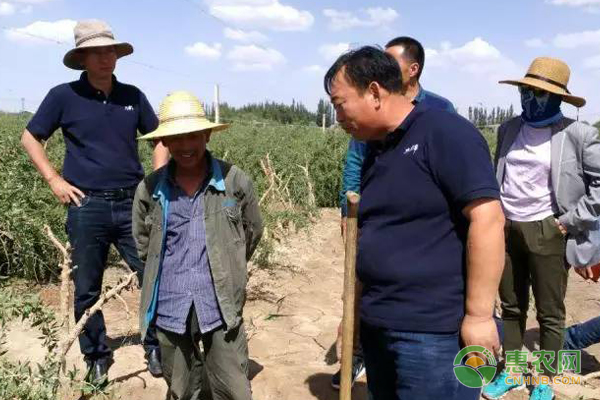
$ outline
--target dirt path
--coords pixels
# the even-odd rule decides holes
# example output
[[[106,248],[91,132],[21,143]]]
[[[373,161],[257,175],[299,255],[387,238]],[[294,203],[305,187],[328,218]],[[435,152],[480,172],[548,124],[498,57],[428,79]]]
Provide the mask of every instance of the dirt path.
[[[279,265],[268,271],[251,269],[249,300],[244,311],[249,338],[253,397],[258,400],[338,400],[338,393],[330,387],[331,375],[339,368],[333,361],[333,347],[338,323],[341,317],[341,292],[343,277],[343,247],[339,232],[339,215],[337,210],[322,210],[321,218],[308,234],[304,232],[291,235],[286,242],[279,244],[276,259]],[[139,292],[135,290],[122,295],[132,313],[128,320],[122,303],[114,301],[107,306],[105,313],[111,345],[114,349],[115,362],[110,371],[110,377],[115,383],[115,392],[124,400],[163,399],[167,388],[163,380],[154,378],[147,372],[137,329],[137,312]],[[587,284],[572,272],[567,297],[568,323],[579,322],[600,314],[600,286]],[[35,331],[22,323],[13,323],[7,339],[11,357],[23,360],[42,361],[43,352]],[[600,344],[590,347],[584,357],[584,366],[587,371],[600,369],[595,357],[600,356]],[[579,394],[588,399],[600,399],[600,392],[572,387],[559,389],[572,400]],[[55,286],[47,286],[41,291],[42,299],[51,306],[58,308],[58,292]],[[528,324],[528,348],[532,349],[536,344],[537,330],[533,313]],[[69,363],[83,369],[78,346],[74,345],[68,356]],[[366,400],[366,385],[363,379],[354,388],[354,400]],[[114,284],[124,272],[117,268],[108,270],[105,281]],[[525,391],[505,397],[509,400],[528,399]]]

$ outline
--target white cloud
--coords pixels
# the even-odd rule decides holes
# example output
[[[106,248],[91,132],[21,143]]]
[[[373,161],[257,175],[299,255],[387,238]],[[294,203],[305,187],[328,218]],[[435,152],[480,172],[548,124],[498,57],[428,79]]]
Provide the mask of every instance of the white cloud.
[[[28,5],[22,8],[21,8],[20,12],[23,14],[29,14],[33,11],[33,7],[32,5]]]
[[[238,29],[234,29],[227,27],[225,27],[223,33],[226,38],[244,43],[262,43],[268,41],[268,37],[265,35],[257,31],[246,31]]]
[[[233,61],[234,65],[233,69],[237,71],[249,71],[272,70],[275,66],[286,63],[285,57],[277,50],[270,48],[265,48],[254,45],[249,45],[247,46],[235,46],[234,49],[226,56],[229,60]]]
[[[559,5],[563,5],[576,7],[587,6],[593,6],[600,5],[600,0],[550,0],[549,2],[552,4]]]
[[[453,46],[446,43],[438,48],[426,48],[426,55],[424,72],[422,80],[425,88],[448,98],[464,113],[468,107],[480,104],[488,108],[498,106],[506,107],[510,104],[518,102],[518,94],[514,89],[497,84],[499,80],[523,77],[524,70],[492,44],[480,37],[476,37],[472,40],[459,46]]]
[[[556,47],[563,48],[574,48],[586,46],[600,46],[600,30],[595,31],[586,31],[573,33],[563,34],[559,34],[554,38],[553,43]]]
[[[341,42],[336,44],[325,44],[319,47],[319,52],[326,60],[330,61],[334,60],[343,53],[350,49],[350,44]]]
[[[312,65],[306,66],[303,68],[302,69],[304,72],[320,74],[325,72],[325,70],[322,66],[318,65],[314,64],[316,65]]]
[[[214,43],[212,47],[209,45],[202,42],[197,42],[192,45],[185,47],[185,51],[188,55],[211,60],[215,60],[220,58],[221,54],[221,49],[222,47],[220,43]]]
[[[390,24],[398,18],[398,14],[393,8],[387,8],[375,7],[362,10],[363,18],[361,18],[352,12],[346,11],[341,11],[333,9],[323,9],[323,15],[329,19],[329,28],[335,31],[354,28],[357,27],[380,27]]]
[[[6,16],[14,14],[16,10],[15,6],[9,3],[5,2],[0,2],[0,16]]]
[[[547,2],[555,5],[562,6],[567,6],[575,8],[580,7],[585,11],[591,13],[596,14],[600,13],[600,0],[547,0]]]
[[[53,22],[37,21],[22,28],[14,28],[6,31],[5,34],[9,40],[17,42],[42,44],[55,42],[66,43],[73,41],[73,30],[76,24],[76,21],[68,19],[64,19]]]
[[[529,39],[524,42],[525,46],[532,48],[538,48],[545,47],[546,44],[545,43],[542,39],[538,38],[532,38],[530,39]]]
[[[587,58],[583,61],[583,67],[587,69],[596,69],[600,70],[600,55],[599,55]]]
[[[276,31],[301,31],[309,29],[312,25],[314,21],[314,17],[310,12],[297,9],[291,6],[280,3],[279,0],[204,0],[209,6],[210,13],[214,16],[238,27],[249,29],[268,29]]]

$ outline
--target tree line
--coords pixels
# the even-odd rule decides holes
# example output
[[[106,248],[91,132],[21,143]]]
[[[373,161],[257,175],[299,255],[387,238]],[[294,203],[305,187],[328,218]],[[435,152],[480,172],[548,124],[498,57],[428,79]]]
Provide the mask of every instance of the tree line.
[[[491,125],[499,125],[515,116],[514,110],[512,104],[507,108],[496,107],[489,110],[484,107],[476,107],[470,106],[468,109],[468,118],[475,126],[480,127]]]
[[[334,121],[334,115],[333,108],[327,100],[320,99],[317,106],[317,111],[313,112],[307,109],[303,103],[292,100],[291,105],[272,101],[268,101],[257,103],[252,103],[239,107],[233,106],[225,102],[220,104],[220,120],[223,122],[231,122],[242,119],[259,121],[266,120],[273,121],[283,124],[315,126],[322,126],[322,115],[326,114],[326,127],[330,126]],[[208,103],[205,107],[205,112],[210,119],[214,119],[215,113],[214,106]]]

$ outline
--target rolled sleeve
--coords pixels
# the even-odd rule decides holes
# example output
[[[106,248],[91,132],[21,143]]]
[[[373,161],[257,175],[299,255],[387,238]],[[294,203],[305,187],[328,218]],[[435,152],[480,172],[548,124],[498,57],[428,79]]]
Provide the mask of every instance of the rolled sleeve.
[[[143,134],[151,132],[157,129],[159,122],[157,117],[152,107],[144,93],[140,91],[140,106],[139,113],[138,130]]]

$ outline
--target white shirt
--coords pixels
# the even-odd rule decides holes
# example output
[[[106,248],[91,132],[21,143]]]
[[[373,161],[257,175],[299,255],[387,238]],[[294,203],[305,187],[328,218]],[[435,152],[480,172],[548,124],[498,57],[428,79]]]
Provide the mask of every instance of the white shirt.
[[[501,188],[501,199],[506,217],[510,220],[524,222],[541,220],[556,213],[557,209],[551,182],[551,127],[534,128],[524,123],[506,157],[505,175]]]

